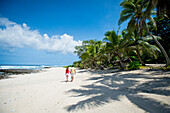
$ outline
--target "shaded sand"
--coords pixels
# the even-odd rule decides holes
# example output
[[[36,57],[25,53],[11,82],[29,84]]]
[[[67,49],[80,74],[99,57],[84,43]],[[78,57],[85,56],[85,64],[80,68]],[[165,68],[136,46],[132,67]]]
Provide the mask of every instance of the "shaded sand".
[[[85,113],[144,113],[148,112],[155,113],[166,113],[170,112],[170,72],[154,71],[141,70],[131,71],[120,71],[116,70],[98,71],[84,70],[80,70],[79,69],[74,82],[65,82],[65,75],[64,77],[65,69],[63,68],[50,68],[42,72],[22,75],[13,75],[12,78],[0,80],[0,113],[66,113],[70,112]]]

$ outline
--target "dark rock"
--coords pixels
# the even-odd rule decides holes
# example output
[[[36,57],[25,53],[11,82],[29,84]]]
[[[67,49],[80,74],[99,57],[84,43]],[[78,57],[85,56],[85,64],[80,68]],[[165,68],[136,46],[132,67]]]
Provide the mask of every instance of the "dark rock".
[[[9,75],[14,75],[15,74],[16,75],[21,74],[25,74],[36,73],[40,71],[40,70],[24,69],[0,69],[0,79],[10,78],[9,77]]]

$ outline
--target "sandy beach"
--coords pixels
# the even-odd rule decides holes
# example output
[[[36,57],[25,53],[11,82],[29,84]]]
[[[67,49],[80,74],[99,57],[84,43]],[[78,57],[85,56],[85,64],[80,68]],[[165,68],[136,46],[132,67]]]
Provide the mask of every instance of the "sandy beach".
[[[81,70],[77,70],[74,82],[65,82],[65,68],[50,68],[38,73],[27,74],[21,75],[13,75],[9,78],[0,80],[0,113],[66,113],[70,112],[85,113],[144,113],[148,112],[153,113],[170,113],[170,72],[154,71],[143,70],[125,71],[113,70],[101,71]]]

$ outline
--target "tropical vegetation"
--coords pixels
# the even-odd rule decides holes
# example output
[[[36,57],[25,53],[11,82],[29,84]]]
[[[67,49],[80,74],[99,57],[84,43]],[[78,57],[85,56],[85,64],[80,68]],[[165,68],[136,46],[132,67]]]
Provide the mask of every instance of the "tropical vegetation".
[[[164,4],[166,0],[161,1],[159,0],[123,0],[120,4],[122,9],[118,23],[119,27],[123,22],[128,21],[127,28],[119,33],[119,28],[116,32],[114,29],[111,31],[107,31],[104,35],[104,40],[87,40],[83,41],[81,46],[76,46],[74,53],[79,56],[80,60],[73,63],[73,65],[77,67],[84,68],[101,69],[111,67],[113,68],[116,67],[124,69],[127,67],[130,69],[138,69],[140,65],[145,66],[145,63],[166,63],[166,67],[170,65],[169,57],[170,53],[169,47],[170,47],[169,40],[170,42],[170,27],[169,12],[168,6]]]

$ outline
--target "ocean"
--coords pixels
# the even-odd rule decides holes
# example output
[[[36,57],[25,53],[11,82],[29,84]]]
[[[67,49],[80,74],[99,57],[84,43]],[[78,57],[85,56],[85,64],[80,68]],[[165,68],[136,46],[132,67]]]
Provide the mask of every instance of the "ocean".
[[[46,67],[62,67],[64,66],[52,65],[35,65],[21,64],[0,64],[0,69],[31,69],[35,70],[42,69]]]

